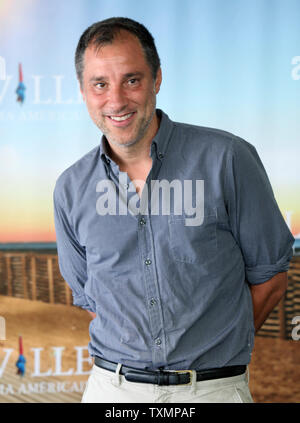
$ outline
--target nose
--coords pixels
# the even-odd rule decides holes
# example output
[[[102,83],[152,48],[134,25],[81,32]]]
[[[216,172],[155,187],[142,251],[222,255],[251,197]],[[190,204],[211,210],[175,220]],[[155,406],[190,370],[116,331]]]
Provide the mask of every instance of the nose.
[[[112,86],[110,89],[108,99],[108,104],[111,111],[116,114],[122,112],[127,107],[128,103],[128,101],[125,94],[123,89],[119,86]]]

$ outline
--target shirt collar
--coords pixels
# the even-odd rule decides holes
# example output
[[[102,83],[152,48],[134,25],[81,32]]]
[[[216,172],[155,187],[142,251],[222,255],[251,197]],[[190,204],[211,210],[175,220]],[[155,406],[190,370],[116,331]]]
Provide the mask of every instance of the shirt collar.
[[[169,119],[168,115],[161,110],[160,109],[156,109],[157,116],[160,118],[160,125],[158,130],[155,136],[152,141],[149,155],[151,158],[155,154],[158,160],[162,160],[165,156],[168,143],[173,127],[173,122]],[[115,162],[109,157],[108,152],[107,144],[108,142],[104,134],[101,139],[100,146],[100,156],[105,165],[117,166]]]

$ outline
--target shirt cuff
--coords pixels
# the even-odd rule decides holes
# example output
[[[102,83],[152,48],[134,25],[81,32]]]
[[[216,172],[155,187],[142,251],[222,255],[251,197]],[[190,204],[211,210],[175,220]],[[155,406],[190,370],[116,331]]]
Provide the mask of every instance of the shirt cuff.
[[[264,265],[260,265],[253,267],[245,267],[246,277],[247,281],[251,284],[260,284],[266,282],[278,273],[288,271],[289,267],[289,263],[293,255],[293,248],[291,248],[288,254],[281,258],[277,263],[273,264]]]
[[[95,313],[96,312],[95,307],[92,307],[92,305],[88,300],[85,294],[78,295],[73,293],[73,304],[84,309]]]

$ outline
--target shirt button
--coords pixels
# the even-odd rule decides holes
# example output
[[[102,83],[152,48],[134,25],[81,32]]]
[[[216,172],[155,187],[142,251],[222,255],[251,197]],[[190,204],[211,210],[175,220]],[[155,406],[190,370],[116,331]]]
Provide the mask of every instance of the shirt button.
[[[161,346],[161,340],[162,339],[158,338],[155,340],[155,344],[159,346],[160,344]]]
[[[128,184],[124,184],[124,188],[127,189],[129,188],[129,184],[127,183]]]
[[[161,160],[164,156],[164,154],[160,152],[159,151],[158,156]]]
[[[150,259],[146,259],[145,262],[146,265],[150,265],[152,263]]]
[[[146,224],[146,220],[143,218],[141,218],[140,221],[140,225],[145,225]]]
[[[152,306],[156,304],[157,302],[153,297],[150,301],[150,305]]]

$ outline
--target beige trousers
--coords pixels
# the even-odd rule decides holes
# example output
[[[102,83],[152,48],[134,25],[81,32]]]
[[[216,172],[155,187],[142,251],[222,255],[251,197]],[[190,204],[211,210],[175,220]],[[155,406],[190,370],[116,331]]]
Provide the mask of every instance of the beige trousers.
[[[121,364],[119,364],[115,373],[98,367],[94,364],[86,386],[81,403],[186,403],[249,403],[253,402],[248,386],[249,380],[249,369],[241,375],[225,378],[203,381],[196,381],[196,371],[193,372],[191,385],[183,385],[161,386],[153,384],[130,382],[126,380],[124,376],[119,374]]]

